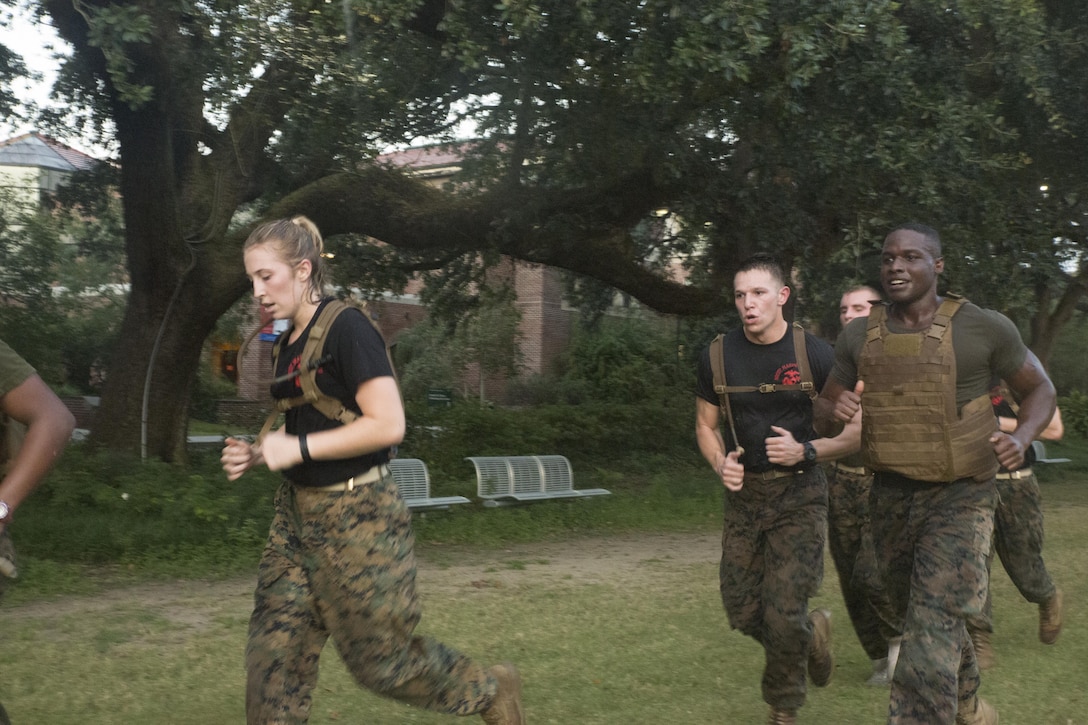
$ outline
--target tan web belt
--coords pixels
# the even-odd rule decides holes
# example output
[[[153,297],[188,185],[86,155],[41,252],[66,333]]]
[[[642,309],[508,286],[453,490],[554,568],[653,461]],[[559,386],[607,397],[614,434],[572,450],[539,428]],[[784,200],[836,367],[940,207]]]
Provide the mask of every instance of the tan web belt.
[[[385,475],[389,473],[388,467],[383,464],[369,469],[365,472],[343,481],[326,486],[314,487],[297,487],[303,491],[325,492],[348,492],[359,486],[378,481]]]
[[[1010,472],[1001,472],[995,475],[995,478],[999,480],[1018,480],[1027,478],[1032,475],[1032,469],[1030,467]]]

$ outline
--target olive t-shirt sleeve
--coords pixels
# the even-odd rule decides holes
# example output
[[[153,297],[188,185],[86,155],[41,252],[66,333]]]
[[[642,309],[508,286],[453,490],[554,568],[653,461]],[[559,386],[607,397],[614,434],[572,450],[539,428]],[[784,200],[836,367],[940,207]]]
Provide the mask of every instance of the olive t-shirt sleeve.
[[[850,321],[839,335],[835,345],[835,362],[830,377],[845,388],[852,390],[857,380],[857,365],[867,325],[868,317],[861,317]]]
[[[0,341],[0,396],[5,395],[16,388],[29,378],[36,373],[35,369],[25,361],[6,344]]]

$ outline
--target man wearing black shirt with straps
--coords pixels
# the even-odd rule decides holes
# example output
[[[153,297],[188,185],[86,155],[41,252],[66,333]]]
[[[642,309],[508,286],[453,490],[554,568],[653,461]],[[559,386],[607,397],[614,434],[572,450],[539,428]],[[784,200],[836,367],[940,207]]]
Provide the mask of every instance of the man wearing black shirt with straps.
[[[806,333],[794,332],[782,313],[790,294],[783,268],[770,256],[756,255],[743,263],[734,277],[734,300],[743,325],[720,341],[728,388],[749,388],[751,392],[725,392],[721,398],[715,388],[711,348],[703,351],[698,367],[696,436],[700,450],[726,488],[720,586],[730,625],[759,642],[765,650],[762,696],[771,707],[770,723],[793,723],[806,695],[806,668],[814,685],[825,686],[831,677],[830,624],[827,611],[807,612],[808,600],[821,585],[827,525],[827,484],[823,470],[816,464],[858,449],[860,432],[831,439],[818,438],[812,427],[812,389],[819,391],[831,370],[834,353],[829,343]],[[719,406],[728,403],[728,445],[721,431]],[[808,365],[799,365],[794,342],[802,334]],[[811,371],[811,380],[805,381],[805,368]]]

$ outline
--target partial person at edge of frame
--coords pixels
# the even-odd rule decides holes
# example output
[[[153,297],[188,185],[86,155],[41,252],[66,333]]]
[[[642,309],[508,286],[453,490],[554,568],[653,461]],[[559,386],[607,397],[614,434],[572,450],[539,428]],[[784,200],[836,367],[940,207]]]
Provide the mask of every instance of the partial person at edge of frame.
[[[38,375],[35,369],[0,340],[0,595],[1,597],[18,572],[16,554],[10,531],[18,508],[44,480],[71,437],[76,424],[72,413]],[[0,704],[0,725],[9,725],[8,715]]]

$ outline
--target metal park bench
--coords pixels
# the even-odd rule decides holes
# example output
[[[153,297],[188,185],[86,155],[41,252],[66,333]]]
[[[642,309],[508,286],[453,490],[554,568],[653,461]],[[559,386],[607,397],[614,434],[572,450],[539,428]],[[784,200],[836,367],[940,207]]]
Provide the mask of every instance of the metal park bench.
[[[1032,447],[1035,452],[1035,458],[1037,463],[1045,463],[1049,464],[1054,463],[1059,463],[1070,462],[1071,459],[1067,458],[1048,458],[1046,451],[1045,445],[1041,440],[1036,440],[1032,442]]]
[[[428,471],[424,462],[419,459],[394,458],[388,465],[401,495],[410,509],[415,510],[449,509],[453,505],[471,502],[468,498],[461,496],[432,497],[430,493],[430,480]]]
[[[560,455],[544,455],[540,456],[502,456],[468,457],[464,459],[473,462],[477,475],[477,495],[484,500],[484,506],[494,507],[510,503],[567,498],[577,498],[611,494],[608,490],[601,488],[574,490],[572,470],[568,459]]]

